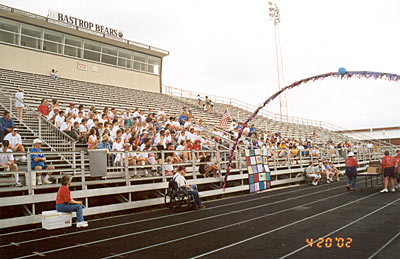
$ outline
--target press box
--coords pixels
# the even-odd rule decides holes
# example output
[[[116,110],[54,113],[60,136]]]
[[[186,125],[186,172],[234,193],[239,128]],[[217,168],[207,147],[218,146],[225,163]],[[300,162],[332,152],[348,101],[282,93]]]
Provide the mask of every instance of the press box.
[[[60,212],[58,212],[55,210],[51,211],[43,211],[41,216],[42,224],[42,228],[46,229],[47,230],[55,229],[67,227],[71,227],[72,225],[72,213]]]

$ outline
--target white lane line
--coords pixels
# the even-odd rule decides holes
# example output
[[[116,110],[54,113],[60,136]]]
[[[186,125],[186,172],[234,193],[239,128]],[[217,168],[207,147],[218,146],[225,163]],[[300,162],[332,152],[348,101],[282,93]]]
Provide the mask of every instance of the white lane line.
[[[206,234],[234,226],[240,225],[253,221],[271,216],[272,216],[298,208],[316,203],[322,201],[326,201],[326,200],[347,194],[348,193],[340,193],[342,194],[333,195],[333,196],[321,199],[308,203],[300,205],[290,208],[282,210],[272,213],[242,221],[227,225],[213,229],[201,232],[191,235],[159,243],[141,248],[129,251],[123,253],[117,254],[110,256],[102,258],[104,259],[112,258],[118,256],[118,257],[140,251],[156,247],[175,242]]]
[[[400,201],[400,198],[397,199],[373,211],[345,225],[323,236],[322,238],[325,238],[330,236],[352,225],[374,214],[395,203],[398,201]],[[292,252],[281,257],[279,258],[285,258],[290,256],[310,246],[309,245],[308,243],[307,245],[305,245],[296,250],[292,251]],[[318,242],[318,240],[317,240],[312,243],[314,244]]]
[[[378,254],[386,247],[393,242],[396,238],[400,236],[400,232],[399,232],[393,237],[379,249],[367,259],[371,259],[373,258]]]
[[[88,229],[80,231],[67,233],[39,238],[28,240],[18,242],[16,243],[23,244],[30,243],[55,238],[68,236],[77,235],[83,233],[91,232],[99,230],[123,226],[140,223],[149,221],[162,219],[171,217],[178,216],[189,213],[193,213],[193,211],[190,211],[181,213],[150,218],[139,220],[133,222],[129,222],[100,227],[91,229]],[[261,197],[249,200],[231,203],[225,204],[219,206],[207,208],[204,210],[210,210],[234,205],[248,202],[260,200],[269,198],[288,194],[300,191],[301,190],[297,190],[273,195]],[[340,188],[343,188],[343,186],[339,186],[333,188],[321,190],[321,191],[311,193],[310,195],[328,191],[333,190]],[[11,242],[10,244],[0,245],[0,249],[1,248],[12,246]],[[306,188],[309,189],[311,188]],[[286,200],[281,200],[284,201]]]
[[[280,230],[308,220],[327,213],[349,205],[362,200],[369,198],[373,196],[378,195],[378,193],[374,193],[364,197],[347,203],[325,211],[319,213],[309,217],[299,220],[272,230],[265,232],[249,238],[231,244],[199,255],[192,258],[198,258],[206,256],[223,250],[252,240]]]
[[[261,199],[278,196],[280,195],[297,192],[314,188],[317,188],[323,185],[316,186],[318,187],[313,186],[283,193],[271,195],[271,196],[255,198],[256,199],[251,199],[251,201]],[[19,231],[0,234],[0,237],[5,236],[11,236],[9,235],[24,233],[31,232],[39,230],[42,230],[42,228],[34,228],[36,229],[23,230]],[[215,200],[204,202],[207,204],[218,202],[226,200],[244,197],[250,196],[255,194],[247,194],[238,196],[233,197],[229,197]],[[105,217],[103,218],[93,219],[87,222],[92,222],[111,219],[115,218],[132,216],[132,214],[123,214],[125,215],[120,215]],[[207,209],[218,208],[228,206],[235,204],[243,203],[250,200],[245,200],[247,201],[241,201],[234,203],[225,204],[220,206],[213,207]],[[195,211],[186,211],[188,212],[183,212],[179,214],[179,215],[191,213],[198,213]],[[274,188],[269,190],[268,191],[268,192],[272,192],[274,191],[281,190],[281,188]],[[168,210],[170,210],[166,208],[162,208],[162,209],[151,211],[150,213],[159,211]],[[140,212],[134,214],[137,215],[148,213],[150,212],[148,211],[144,211],[146,212]],[[176,214],[172,215],[167,215],[167,217],[177,216],[176,215]],[[297,187],[299,186],[290,186],[286,188],[290,188]],[[158,216],[157,218],[153,218],[155,219],[159,219]],[[260,193],[264,193],[266,192],[262,192]],[[2,247],[4,246],[0,246],[0,248]]]
[[[211,219],[233,214],[251,210],[256,209],[263,207],[285,202],[289,200],[293,200],[316,194],[323,192],[327,192],[328,190],[323,190],[321,191],[307,194],[278,201],[272,203],[264,204],[253,207],[243,209],[215,215],[192,220],[164,226],[146,230],[136,232],[113,237],[89,242],[61,248],[53,250],[42,252],[44,254],[61,251],[70,249],[83,246],[104,242],[117,239],[133,236],[141,234],[169,228],[188,224],[192,223]],[[341,195],[347,194],[349,192],[345,192],[340,194],[326,198],[325,199]],[[18,258],[24,258],[31,257],[34,255],[27,255]],[[343,186],[330,189],[329,190],[340,188],[343,188]]]

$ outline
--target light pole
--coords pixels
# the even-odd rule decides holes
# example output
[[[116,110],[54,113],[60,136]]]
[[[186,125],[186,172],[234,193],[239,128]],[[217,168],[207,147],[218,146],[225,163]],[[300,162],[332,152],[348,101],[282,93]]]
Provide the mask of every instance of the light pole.
[[[268,2],[269,8],[269,20],[270,20],[274,22],[275,41],[276,53],[277,66],[278,80],[278,88],[279,90],[283,87],[285,86],[284,74],[282,56],[280,41],[279,27],[280,21],[280,12],[278,7],[275,3],[271,2]],[[280,118],[282,122],[284,117],[285,115],[288,122],[288,109],[287,105],[286,94],[284,93],[280,95],[279,94],[280,110]]]

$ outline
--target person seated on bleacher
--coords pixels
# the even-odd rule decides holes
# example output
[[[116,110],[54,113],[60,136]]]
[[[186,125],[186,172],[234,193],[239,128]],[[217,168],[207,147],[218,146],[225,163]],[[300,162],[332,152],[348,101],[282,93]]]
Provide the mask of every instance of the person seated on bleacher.
[[[313,145],[311,149],[312,156],[317,159],[321,158],[320,157],[320,152],[318,148],[319,147],[317,147]]]
[[[323,163],[323,164],[327,170],[328,174],[332,177],[331,178],[333,182],[333,176],[336,176],[336,181],[340,181],[339,177],[340,171],[335,167],[334,167],[332,163],[325,160]]]
[[[315,166],[314,171],[319,174],[320,174],[322,178],[326,179],[326,182],[329,183],[332,181],[334,181],[329,177],[332,176],[334,175],[330,173],[328,177],[328,172],[324,165],[323,164],[321,160],[319,160],[317,165]]]
[[[312,184],[317,186],[322,176],[315,171],[314,163],[312,162],[311,161],[308,167],[307,167],[305,171],[306,171],[306,176],[312,178],[313,178]]]
[[[70,106],[66,108],[65,112],[65,116],[67,116],[71,115],[72,117],[73,118],[77,116],[78,114],[78,110],[79,109],[75,108],[75,104],[74,103],[70,103],[69,105]]]
[[[182,166],[178,166],[177,171],[173,177],[174,180],[176,181],[178,188],[184,188],[187,192],[189,194],[193,194],[197,207],[195,208],[199,209],[204,208],[206,207],[203,205],[202,205],[198,192],[197,185],[194,184],[190,186],[188,185],[187,185],[185,177],[186,173],[186,169]]]
[[[31,170],[53,170],[55,169],[53,165],[46,165],[43,163],[47,160],[44,154],[42,154],[43,150],[41,148],[42,141],[40,139],[36,139],[32,142],[34,147],[29,151],[35,154],[31,154]],[[38,171],[37,176],[37,181],[38,185],[42,185],[42,173]],[[50,176],[51,176],[52,172],[48,172],[45,177],[44,182],[46,184],[52,184],[49,180]]]
[[[54,125],[55,123],[56,116],[60,115],[59,114],[59,109],[60,108],[56,107],[54,109],[50,111],[49,115],[47,116],[47,120],[52,124]]]
[[[88,144],[88,150],[92,149],[96,149],[97,145],[98,145],[98,141],[96,133],[96,129],[95,128],[91,128],[89,133]]]
[[[82,227],[86,227],[88,226],[88,222],[84,221],[83,212],[82,207],[83,209],[83,205],[82,201],[76,201],[71,198],[69,187],[71,184],[72,179],[71,176],[64,175],[61,179],[61,185],[58,190],[56,200],[56,210],[59,212],[76,212],[77,218],[77,226],[78,228]]]
[[[161,121],[165,121],[167,120],[167,116],[166,115],[163,107],[161,107],[159,111],[157,113],[157,119]]]
[[[9,133],[11,133],[14,126],[14,123],[9,112],[5,110],[4,115],[1,119],[0,117],[0,142],[3,141],[4,137]]]
[[[71,129],[71,137],[77,141],[82,142],[83,142],[84,138],[83,140],[83,135],[80,133],[79,128],[79,122],[75,121],[73,124],[72,128]]]
[[[9,147],[12,151],[13,152],[25,152],[25,150],[22,144],[22,140],[17,128],[13,128],[12,132],[7,134],[4,139],[9,141]],[[24,154],[22,157],[22,162],[24,162],[26,161],[26,157]]]
[[[87,121],[86,119],[82,119],[82,121],[80,125],[79,126],[79,131],[83,138],[85,143],[87,143],[89,135],[89,131],[88,127],[86,123]]]
[[[60,79],[59,78],[58,74],[57,76],[58,71],[54,69],[52,69],[50,73],[51,77],[56,80]]]
[[[48,100],[44,98],[41,100],[41,104],[40,104],[37,109],[38,113],[42,115],[47,118],[47,117],[49,113]]]
[[[65,115],[64,117],[65,112],[64,111],[60,111],[58,115],[57,114],[55,118],[54,125],[59,129],[60,129],[62,124],[65,122]]]
[[[219,169],[218,165],[217,165],[211,161],[211,156],[209,155],[208,154],[205,158],[203,155],[200,159],[200,163],[199,170],[200,174],[202,174],[205,179],[211,175],[213,175],[214,178],[217,178]]]
[[[186,114],[185,112],[181,112],[181,114],[178,119],[179,120],[179,124],[182,126],[184,126],[184,125],[187,120],[188,119]]]
[[[14,158],[12,154],[5,154],[13,152],[9,147],[9,141],[7,140],[3,140],[2,142],[2,146],[0,152],[0,172],[5,171],[13,171],[16,183],[15,186],[18,187],[22,187],[22,185],[19,180],[18,167],[14,162]]]

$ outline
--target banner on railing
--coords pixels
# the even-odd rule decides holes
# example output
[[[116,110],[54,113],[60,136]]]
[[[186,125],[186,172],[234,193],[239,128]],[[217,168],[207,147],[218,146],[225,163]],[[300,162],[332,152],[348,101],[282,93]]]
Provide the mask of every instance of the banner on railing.
[[[248,171],[249,181],[249,187],[250,193],[252,193],[264,190],[269,189],[271,185],[270,180],[270,171],[268,163],[268,157],[263,155],[262,149],[245,149],[246,158],[246,162]]]

